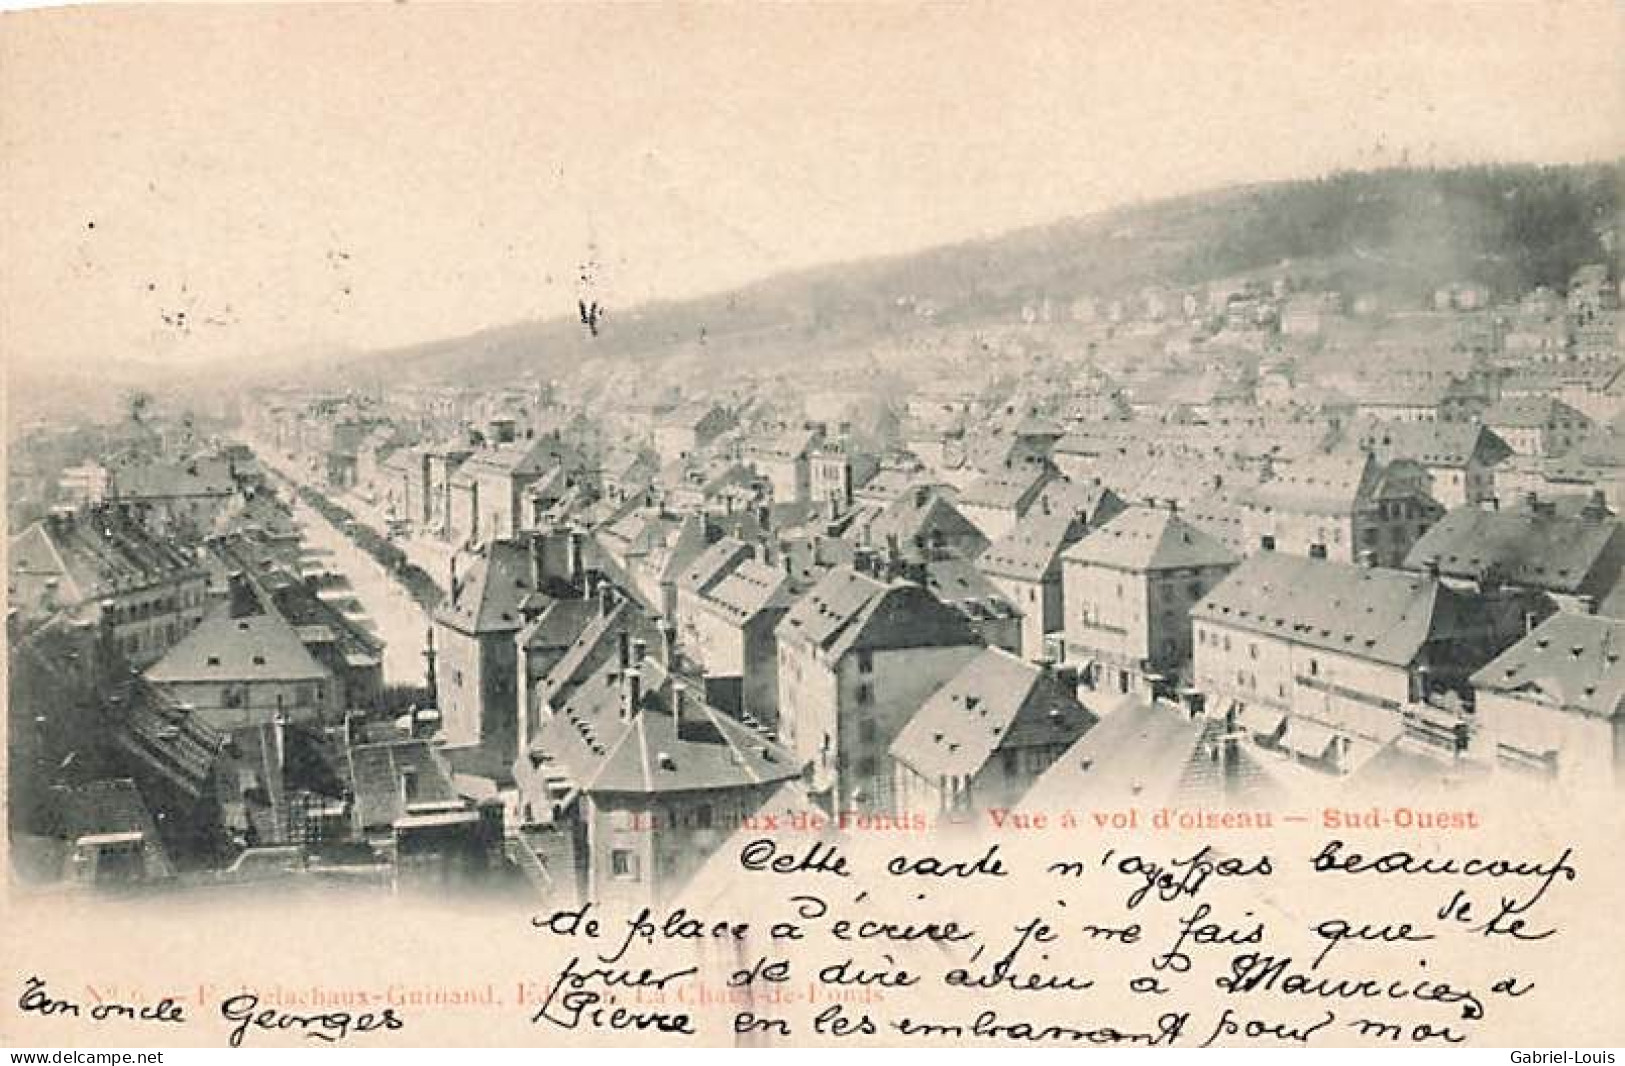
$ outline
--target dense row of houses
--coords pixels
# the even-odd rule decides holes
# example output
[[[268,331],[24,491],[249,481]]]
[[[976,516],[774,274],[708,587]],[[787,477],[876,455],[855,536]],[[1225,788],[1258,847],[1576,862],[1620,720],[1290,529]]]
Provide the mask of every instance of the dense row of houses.
[[[598,367],[564,381],[492,388],[411,386],[370,397],[285,390],[255,408],[244,431],[274,464],[412,552],[431,553],[443,599],[429,614],[425,686],[406,707],[389,702],[376,638],[331,601],[241,448],[167,465],[75,472],[86,501],[13,537],[14,647],[99,646],[143,711],[118,716],[130,750],[172,742],[216,852],[325,841],[363,847],[401,878],[505,877],[542,893],[650,901],[676,899],[736,829],[767,809],[970,821],[992,806],[1078,803],[1123,792],[1171,803],[1244,804],[1388,779],[1401,766],[1446,780],[1483,773],[1561,787],[1615,782],[1625,761],[1615,629],[1622,623],[1621,472],[1601,331],[1615,321],[1617,291],[1587,275],[1544,318],[1533,293],[1515,323],[1471,285],[1447,286],[1428,309],[1382,316],[1334,294],[1242,279],[1208,293],[1161,293],[1080,315],[1040,305],[1008,330],[967,333],[958,352],[901,353],[897,398],[873,404],[873,354],[857,352],[817,381],[755,370],[710,386]],[[94,777],[121,813],[107,824],[135,864],[149,833],[116,777]],[[1032,330],[1064,324],[1075,352],[1031,344]],[[151,868],[199,861],[167,849]]]

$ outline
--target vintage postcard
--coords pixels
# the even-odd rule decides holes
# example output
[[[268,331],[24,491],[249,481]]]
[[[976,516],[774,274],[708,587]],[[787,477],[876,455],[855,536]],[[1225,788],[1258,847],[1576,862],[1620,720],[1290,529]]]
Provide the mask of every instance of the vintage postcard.
[[[0,921],[0,1045],[73,1062],[72,1049],[519,1047],[1512,1048],[1512,1062],[1610,1063],[1625,1038],[1625,858],[1625,329],[1620,271],[1625,9],[1613,2],[1206,3],[341,4],[62,6],[0,15],[0,350],[6,393],[5,903]]]

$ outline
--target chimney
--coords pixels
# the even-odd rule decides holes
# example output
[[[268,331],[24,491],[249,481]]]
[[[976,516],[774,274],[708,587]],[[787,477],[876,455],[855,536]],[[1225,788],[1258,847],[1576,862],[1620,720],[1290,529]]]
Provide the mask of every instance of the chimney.
[[[275,767],[278,774],[282,773],[286,765],[286,726],[289,719],[283,709],[279,706],[273,718],[272,725],[275,754]]]
[[[244,574],[239,571],[233,571],[228,578],[229,617],[236,619],[259,613],[259,604],[252,587]]]
[[[632,663],[631,648],[631,639],[629,631],[622,629],[617,634],[618,667],[623,673],[631,668]]]
[[[583,538],[581,532],[572,529],[567,535],[567,565],[569,580],[573,587],[580,587],[583,575]]]
[[[627,670],[623,677],[622,682],[622,704],[620,717],[624,721],[629,721],[635,717],[640,710],[642,695],[641,674],[637,669]]]
[[[532,590],[541,590],[546,575],[545,552],[545,533],[532,533],[527,539],[526,545],[529,567],[529,582]]]
[[[597,594],[600,616],[607,618],[614,609],[616,602],[616,590],[612,582],[606,579],[601,579],[597,587]]]
[[[668,673],[673,670],[677,652],[678,633],[675,627],[668,623],[660,625],[660,645],[659,652],[661,665]]]

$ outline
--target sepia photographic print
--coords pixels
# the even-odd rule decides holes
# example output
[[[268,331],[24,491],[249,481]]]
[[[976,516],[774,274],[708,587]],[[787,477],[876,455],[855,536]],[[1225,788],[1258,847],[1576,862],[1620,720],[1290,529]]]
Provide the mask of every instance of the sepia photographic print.
[[[1619,880],[1625,873],[1625,331],[1620,270],[1625,11],[1617,2],[1202,3],[89,5],[0,14],[0,352],[6,395],[5,901],[0,926],[0,1043],[9,1048],[807,1047],[1516,1049],[1512,1062],[1610,1063],[1625,1034]]]

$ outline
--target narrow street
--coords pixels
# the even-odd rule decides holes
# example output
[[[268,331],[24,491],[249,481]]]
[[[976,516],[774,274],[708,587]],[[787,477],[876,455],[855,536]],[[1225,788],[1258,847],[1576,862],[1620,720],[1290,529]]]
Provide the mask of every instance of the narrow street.
[[[383,663],[385,683],[422,683],[425,669],[424,656],[429,621],[425,613],[392,576],[324,517],[303,501],[295,500],[293,506],[294,520],[303,528],[306,547],[322,555],[328,568],[344,575],[352,587],[346,592],[360,603],[378,636],[386,642]]]

